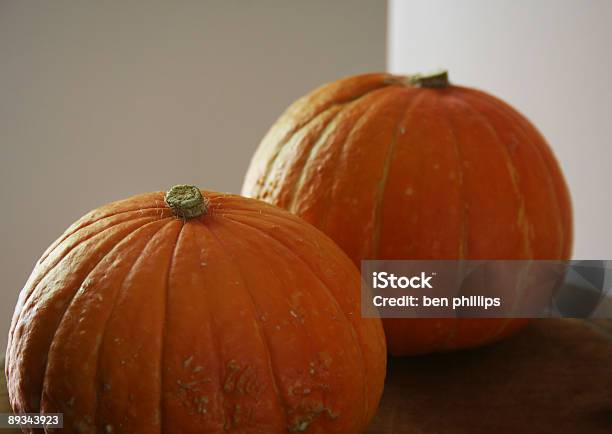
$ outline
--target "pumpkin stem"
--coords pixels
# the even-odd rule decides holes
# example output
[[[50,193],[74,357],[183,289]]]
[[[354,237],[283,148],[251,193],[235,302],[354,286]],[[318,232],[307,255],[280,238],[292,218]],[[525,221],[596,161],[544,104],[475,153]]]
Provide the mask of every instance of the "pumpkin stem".
[[[165,194],[165,202],[173,211],[176,216],[187,219],[195,218],[204,215],[208,212],[208,200],[202,196],[200,189],[192,185],[175,185]]]
[[[440,70],[435,72],[424,74],[415,74],[407,78],[413,86],[428,88],[443,88],[449,86],[448,74],[448,70]]]

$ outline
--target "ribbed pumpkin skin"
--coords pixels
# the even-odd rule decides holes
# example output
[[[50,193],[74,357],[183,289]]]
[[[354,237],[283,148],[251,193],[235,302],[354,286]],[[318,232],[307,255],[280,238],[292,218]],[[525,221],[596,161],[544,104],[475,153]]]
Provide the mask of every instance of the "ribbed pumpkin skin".
[[[6,372],[11,403],[16,412],[64,412],[64,433],[290,433],[360,433],[373,415],[383,388],[386,358],[384,335],[380,321],[359,318],[359,273],[346,255],[321,232],[285,211],[255,200],[203,191],[210,202],[208,215],[185,221],[174,216],[164,203],[164,193],[145,194],[98,208],[74,224],[40,259],[20,296],[10,332]]]
[[[569,194],[559,167],[548,145],[530,122],[507,104],[485,93],[464,87],[427,88],[411,86],[405,77],[382,74],[369,74],[343,79],[324,86],[296,101],[273,126],[254,155],[242,191],[244,195],[262,199],[287,209],[318,227],[338,243],[359,267],[361,259],[565,259],[570,257],[572,241],[572,221]],[[526,324],[523,320],[388,319],[384,321],[388,347],[393,355],[410,355],[478,346],[501,339]]]

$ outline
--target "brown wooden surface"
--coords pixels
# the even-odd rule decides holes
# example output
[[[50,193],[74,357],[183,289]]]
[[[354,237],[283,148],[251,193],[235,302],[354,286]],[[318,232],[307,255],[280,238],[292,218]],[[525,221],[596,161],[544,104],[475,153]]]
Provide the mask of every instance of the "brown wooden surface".
[[[612,433],[612,320],[590,323],[574,320],[536,320],[527,330],[505,342],[485,348],[454,353],[400,359],[392,358],[389,362],[386,386],[380,409],[367,434],[444,434],[565,433],[587,434]]]
[[[491,347],[454,353],[401,359],[390,359],[386,388],[379,411],[367,434],[478,434],[533,433],[586,434],[612,433],[612,320],[589,323],[573,320],[539,320],[518,336]],[[0,412],[8,410],[3,381],[0,385]]]

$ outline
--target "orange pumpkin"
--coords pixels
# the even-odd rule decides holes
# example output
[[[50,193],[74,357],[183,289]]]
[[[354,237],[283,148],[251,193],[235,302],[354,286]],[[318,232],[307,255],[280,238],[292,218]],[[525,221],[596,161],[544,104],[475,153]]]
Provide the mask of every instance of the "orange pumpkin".
[[[64,432],[145,433],[361,433],[375,411],[383,388],[386,352],[382,327],[379,320],[363,320],[359,314],[359,272],[343,252],[325,235],[288,212],[258,201],[214,192],[203,192],[191,186],[176,186],[168,194],[154,193],[140,195],[96,209],[72,225],[41,257],[20,296],[11,327],[6,369],[11,404],[16,412],[63,412]]]
[[[572,221],[569,194],[560,169],[547,143],[530,122],[507,104],[481,91],[448,84],[446,72],[424,76],[403,77],[386,74],[372,74],[350,77],[326,85],[294,102],[273,126],[254,155],[242,191],[244,195],[262,199],[290,210],[316,226],[337,242],[357,265],[365,259],[569,259],[572,242]],[[478,346],[501,339],[524,325],[525,320],[479,319],[390,319],[383,320],[390,352],[396,355],[416,354]]]

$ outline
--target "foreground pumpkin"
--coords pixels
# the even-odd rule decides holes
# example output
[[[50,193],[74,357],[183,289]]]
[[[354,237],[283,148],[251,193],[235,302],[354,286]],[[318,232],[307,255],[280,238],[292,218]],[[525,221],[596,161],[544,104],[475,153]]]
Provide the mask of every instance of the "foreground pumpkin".
[[[446,72],[424,76],[403,77],[386,74],[371,74],[351,77],[325,85],[295,102],[273,126],[254,155],[242,189],[243,194],[268,201],[285,208],[309,221],[334,239],[358,266],[363,259],[569,259],[572,242],[572,229],[570,199],[561,171],[548,145],[530,122],[507,104],[481,91],[449,84]],[[387,319],[384,323],[390,353],[397,355],[417,354],[478,346],[501,339],[524,326],[525,320],[485,319]]]
[[[189,186],[176,186],[165,196],[161,193],[143,194],[96,209],[75,223],[42,256],[20,296],[10,332],[6,372],[11,403],[15,412],[63,412],[64,432],[103,433],[361,433],[375,411],[383,386],[386,353],[381,322],[359,318],[359,273],[343,252],[322,233],[291,214],[261,202],[232,195],[204,192]]]

